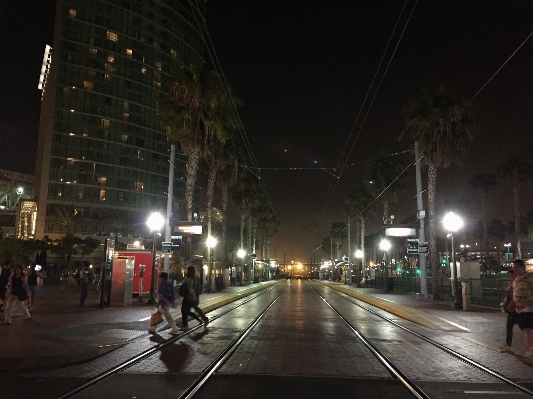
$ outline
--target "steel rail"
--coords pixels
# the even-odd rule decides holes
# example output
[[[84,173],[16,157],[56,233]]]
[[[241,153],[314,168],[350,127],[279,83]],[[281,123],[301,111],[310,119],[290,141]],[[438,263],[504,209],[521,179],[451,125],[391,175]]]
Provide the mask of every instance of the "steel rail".
[[[288,287],[288,284],[284,290],[280,292],[278,296],[230,343],[219,355],[203,372],[179,398],[180,399],[190,399],[205,385],[208,380],[215,372],[219,370],[226,361],[235,351],[253,329],[265,315]]]
[[[354,326],[334,307],[311,285],[308,283],[313,290],[320,296],[327,306],[331,308],[340,318],[352,332],[370,351],[389,372],[392,376],[400,381],[413,395],[419,399],[430,399],[430,397],[408,377],[389,359],[369,340]]]
[[[533,391],[513,381],[502,374],[487,367],[435,341],[400,324],[372,310],[361,304],[354,301],[351,296],[332,289],[329,287],[321,285],[326,289],[344,299],[369,312],[415,336],[425,341],[469,365],[515,388],[528,395],[533,397]]]
[[[79,393],[89,388],[121,371],[122,371],[147,358],[158,352],[165,347],[200,328],[203,324],[200,324],[179,335],[173,336],[162,343],[160,343],[121,363],[103,372],[81,385],[57,397],[57,399],[65,399],[70,398]],[[221,317],[243,305],[257,298],[275,288],[277,284],[259,292],[228,309],[210,318],[210,322],[216,320]]]

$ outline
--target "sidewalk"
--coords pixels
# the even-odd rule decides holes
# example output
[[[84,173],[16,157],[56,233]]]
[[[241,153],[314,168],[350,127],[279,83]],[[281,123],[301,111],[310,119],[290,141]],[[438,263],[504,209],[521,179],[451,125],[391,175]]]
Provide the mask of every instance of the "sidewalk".
[[[507,315],[498,309],[477,305],[471,305],[471,310],[467,311],[454,309],[451,302],[442,300],[424,301],[416,300],[415,293],[406,293],[396,292],[386,293],[382,290],[373,288],[360,288],[356,286],[349,286],[342,283],[327,282],[322,280],[316,280],[321,283],[367,303],[428,328],[445,331],[458,335],[463,338],[500,352],[502,347],[505,343]],[[513,339],[512,350],[506,351],[527,363],[533,365],[533,359],[523,356],[526,350],[523,339],[523,333],[516,324],[513,331]]]
[[[141,304],[135,297],[132,306],[99,309],[99,294],[96,284],[89,284],[87,298],[83,307],[78,306],[80,294],[77,286],[72,285],[48,285],[40,286],[36,294],[34,307],[31,312],[32,318],[25,322],[21,313],[14,312],[11,325],[0,324],[0,370],[54,368],[72,364],[86,362],[115,349],[139,337],[146,336],[150,317],[155,308],[146,304],[146,297]],[[226,288],[221,292],[200,295],[200,307],[207,312],[254,292],[265,288],[265,286],[279,281]],[[171,312],[177,323],[181,323],[180,307],[176,307]],[[3,324],[5,314],[0,312],[0,320]],[[167,323],[161,323],[157,329],[165,328]]]
[[[31,320],[24,322],[21,314],[13,314],[13,325],[0,325],[0,370],[7,371],[13,370],[54,368],[86,362],[146,335],[150,316],[154,309],[145,302],[139,303],[135,298],[132,306],[99,309],[96,285],[90,284],[86,306],[79,307],[79,290],[73,285],[41,286],[37,292]],[[473,305],[471,311],[454,310],[450,301],[417,301],[415,295],[395,292],[387,294],[380,290],[369,288],[362,288],[318,280],[318,282],[425,327],[457,335],[497,351],[505,342],[505,329],[506,315],[497,309]],[[201,308],[207,312],[284,280],[274,280],[269,282],[245,286],[230,287],[221,292],[201,295]],[[522,332],[515,325],[512,354],[533,366],[533,360],[522,356],[525,351]],[[177,322],[181,324],[181,316],[179,307],[171,311]],[[0,322],[5,315],[0,313]],[[159,328],[165,328],[165,322]]]

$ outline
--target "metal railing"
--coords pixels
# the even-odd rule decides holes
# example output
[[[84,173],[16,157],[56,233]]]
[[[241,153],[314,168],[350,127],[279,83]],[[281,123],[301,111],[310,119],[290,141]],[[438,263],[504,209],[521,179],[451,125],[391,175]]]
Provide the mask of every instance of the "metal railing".
[[[474,279],[462,280],[468,283],[471,289],[471,303],[496,308],[500,308],[500,303],[505,295],[505,291],[509,284],[509,280],[508,276],[491,275],[487,276],[483,276],[479,279]],[[392,282],[393,291],[408,293],[415,293],[420,292],[420,276],[396,276],[387,278]],[[440,299],[452,301],[453,299],[451,282],[449,277],[439,277],[438,282],[438,288]],[[384,276],[376,276],[376,280],[373,282],[373,286],[378,289],[384,289]],[[428,293],[432,294],[432,280],[429,276],[427,280]],[[389,292],[391,288],[391,282],[389,282]]]

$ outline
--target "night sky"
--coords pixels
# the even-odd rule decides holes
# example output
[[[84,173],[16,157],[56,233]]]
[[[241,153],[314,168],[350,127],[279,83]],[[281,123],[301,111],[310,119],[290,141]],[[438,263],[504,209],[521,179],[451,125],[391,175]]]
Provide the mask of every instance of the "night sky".
[[[227,80],[232,83],[243,102],[240,114],[270,199],[283,226],[271,244],[271,255],[281,259],[307,261],[326,235],[332,222],[346,219],[343,204],[347,190],[360,183],[366,161],[379,156],[409,150],[408,144],[397,140],[403,126],[402,107],[410,100],[419,98],[422,90],[442,84],[457,89],[465,99],[470,100],[533,31],[533,3],[529,1],[417,1],[366,1],[346,0],[324,1],[208,0],[207,5],[207,28]],[[1,51],[0,110],[0,168],[32,174],[34,170],[41,93],[37,88],[44,46],[52,42],[53,2],[2,0],[0,4]],[[477,131],[462,165],[438,172],[437,201],[474,196],[467,181],[478,173],[495,171],[497,165],[514,154],[523,154],[524,147],[533,137],[533,37],[515,55],[474,100]],[[397,221],[416,213],[414,167],[406,171],[406,191],[391,209]],[[502,184],[490,212],[491,218],[511,219],[508,187]],[[331,169],[345,163],[340,157],[345,145],[353,148],[341,178],[335,178],[341,171]],[[396,23],[398,24],[381,67],[377,69]],[[414,157],[405,153],[398,156],[407,164]],[[379,229],[380,221],[378,216],[368,232]],[[363,101],[368,91],[369,95],[365,107]],[[374,99],[367,117],[368,104]],[[376,80],[369,89],[377,70]]]

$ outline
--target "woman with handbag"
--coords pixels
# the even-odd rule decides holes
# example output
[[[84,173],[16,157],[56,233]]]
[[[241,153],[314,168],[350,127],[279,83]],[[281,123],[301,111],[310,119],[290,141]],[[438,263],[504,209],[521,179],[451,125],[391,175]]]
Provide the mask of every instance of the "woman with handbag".
[[[198,320],[201,325],[203,321],[204,329],[209,324],[209,319],[199,307],[198,304],[197,281],[194,266],[188,266],[186,277],[179,289],[179,293],[183,298],[181,309],[182,315],[182,324],[181,331],[188,331],[188,318],[190,316]],[[198,314],[191,312],[191,308],[195,309]]]
[[[10,325],[13,307],[18,304],[22,308],[22,312],[25,317],[25,321],[31,319],[29,312],[25,305],[28,295],[27,291],[28,289],[27,283],[23,271],[22,266],[16,265],[11,276],[7,287],[8,297],[5,313],[5,324]]]

